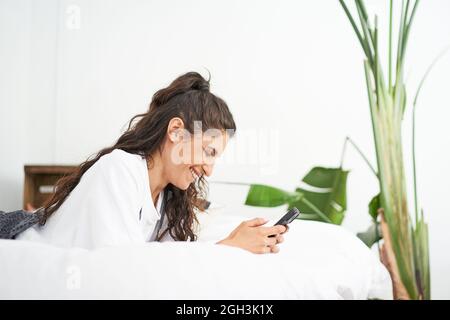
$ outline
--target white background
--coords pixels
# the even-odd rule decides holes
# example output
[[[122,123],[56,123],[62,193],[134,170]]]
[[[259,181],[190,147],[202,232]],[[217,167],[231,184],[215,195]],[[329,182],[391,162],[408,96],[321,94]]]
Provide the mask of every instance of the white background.
[[[184,72],[195,70],[207,75],[206,68],[212,73],[211,90],[226,100],[235,117],[239,133],[252,132],[262,137],[247,146],[247,162],[232,161],[231,150],[238,145],[239,137],[230,145],[228,157],[218,164],[211,180],[268,183],[291,191],[312,166],[338,166],[344,137],[351,136],[374,164],[375,159],[362,62],[363,56],[351,27],[337,1],[126,1],[0,0],[0,210],[12,210],[22,207],[23,164],[75,164],[116,140],[132,115],[145,111],[153,93]],[[448,124],[450,116],[450,57],[449,53],[440,61],[423,88],[417,111],[417,161],[420,202],[430,226],[432,297],[450,299],[450,205],[449,200],[450,128]],[[412,31],[407,54],[406,71],[410,102],[421,76],[435,56],[450,44],[450,2],[446,0],[421,1]],[[355,232],[365,229],[370,223],[366,204],[378,191],[377,182],[360,157],[349,148],[343,165],[351,171],[348,183],[348,210],[344,226]],[[239,208],[245,199],[246,188],[211,184],[211,199],[242,211],[235,214],[260,215],[283,212],[283,208],[269,209]],[[367,2],[369,12],[378,12],[380,26],[387,27],[387,1],[371,1]],[[409,103],[404,125],[405,161],[410,162],[410,130],[411,108]],[[268,133],[275,133],[271,140],[265,141]],[[407,184],[411,186],[411,174]]]

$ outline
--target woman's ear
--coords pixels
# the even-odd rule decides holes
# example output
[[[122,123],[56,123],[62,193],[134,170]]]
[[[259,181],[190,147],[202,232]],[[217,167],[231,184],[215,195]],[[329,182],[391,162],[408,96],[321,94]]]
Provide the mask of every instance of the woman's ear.
[[[169,137],[170,140],[175,143],[180,141],[183,137],[184,127],[184,123],[182,119],[178,117],[177,117],[170,119],[168,126],[167,133]]]

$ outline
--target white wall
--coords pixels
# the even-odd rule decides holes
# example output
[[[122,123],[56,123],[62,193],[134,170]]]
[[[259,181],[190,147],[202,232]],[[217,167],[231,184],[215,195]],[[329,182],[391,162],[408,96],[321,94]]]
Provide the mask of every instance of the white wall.
[[[348,22],[337,1],[253,1],[176,1],[0,0],[0,209],[12,210],[20,207],[23,184],[23,164],[28,163],[78,163],[99,149],[114,142],[131,116],[146,109],[153,93],[183,72],[194,70],[204,73],[205,67],[212,73],[212,90],[227,101],[237,121],[239,131],[278,132],[279,140],[260,161],[272,160],[276,170],[269,174],[264,169],[267,164],[234,164],[224,160],[218,166],[211,180],[220,180],[267,183],[292,190],[308,170],[315,165],[338,166],[343,141],[347,135],[352,137],[375,163],[362,63],[363,56]],[[446,56],[432,73],[423,89],[417,114],[417,160],[420,199],[430,226],[433,298],[450,298],[450,256],[447,251],[450,244],[450,205],[446,198],[449,191],[450,129],[447,124],[450,114],[450,96],[447,91],[450,75],[450,57]],[[410,96],[431,60],[450,42],[450,3],[445,0],[421,1],[412,32],[408,54],[407,71]],[[379,187],[361,159],[350,148],[344,164],[351,172],[348,185],[348,211],[344,226],[356,232],[368,227],[367,203]],[[245,198],[245,187],[231,192],[223,186],[211,185],[211,199],[237,207]],[[405,159],[410,159],[410,112],[406,112],[405,129]],[[379,11],[381,24],[386,23],[386,11],[379,1],[369,0],[369,10]],[[246,214],[270,213],[275,211],[247,208]]]
[[[57,26],[56,22],[57,12],[56,0],[46,1],[44,6],[39,6],[36,1],[1,1],[0,2],[0,177],[0,205],[5,211],[22,207],[23,179],[23,165],[26,163],[53,162],[55,146],[54,142],[55,132],[55,76],[56,66],[55,62]]]

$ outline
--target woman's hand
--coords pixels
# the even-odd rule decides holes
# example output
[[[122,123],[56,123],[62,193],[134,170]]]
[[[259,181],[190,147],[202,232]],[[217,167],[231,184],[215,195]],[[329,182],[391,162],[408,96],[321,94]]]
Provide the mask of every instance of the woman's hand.
[[[284,241],[283,233],[287,232],[288,228],[286,226],[280,225],[268,227],[263,227],[263,225],[269,221],[262,218],[257,218],[242,222],[227,238],[218,242],[217,244],[223,244],[238,247],[254,253],[275,253],[279,252],[279,247],[276,245]],[[270,235],[274,235],[274,237],[269,237]]]

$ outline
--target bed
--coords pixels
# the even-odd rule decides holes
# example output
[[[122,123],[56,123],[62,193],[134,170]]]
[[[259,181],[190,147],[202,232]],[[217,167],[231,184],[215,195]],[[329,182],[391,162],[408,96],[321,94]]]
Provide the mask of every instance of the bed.
[[[0,240],[0,299],[225,299],[392,299],[392,287],[389,273],[374,254],[353,234],[341,227],[318,222],[297,220],[292,223],[278,254],[256,255],[238,248],[214,244],[225,236],[237,225],[247,218],[211,209],[199,216],[199,242],[166,242],[103,248],[92,250],[76,248],[60,248],[46,244],[14,240]]]

